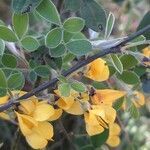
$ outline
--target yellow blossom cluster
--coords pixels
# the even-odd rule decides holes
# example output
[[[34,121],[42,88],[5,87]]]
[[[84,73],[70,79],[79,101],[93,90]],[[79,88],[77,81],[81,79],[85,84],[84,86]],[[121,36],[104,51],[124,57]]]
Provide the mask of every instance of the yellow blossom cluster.
[[[105,129],[109,129],[109,136],[106,142],[109,145],[113,147],[118,146],[120,142],[119,134],[121,129],[117,123],[115,123],[116,117],[116,111],[113,107],[113,103],[118,99],[128,94],[124,91],[115,90],[111,89],[103,89],[99,90],[95,90],[91,95],[88,91],[81,93],[71,90],[70,95],[67,97],[61,96],[60,92],[57,90],[54,91],[59,99],[54,103],[55,107],[50,104],[46,100],[40,101],[37,97],[33,96],[30,99],[21,101],[20,104],[15,111],[16,116],[18,121],[19,127],[27,142],[32,148],[37,149],[41,149],[45,147],[48,143],[48,141],[52,141],[53,135],[54,133],[52,124],[50,122],[58,119],[62,114],[62,110],[70,114],[75,115],[84,115],[85,127],[87,132],[89,136],[91,136],[102,133]],[[106,63],[103,59],[98,58],[87,66],[87,68],[84,75],[93,80],[100,81],[106,81],[109,77],[109,71],[108,67]],[[144,104],[144,97],[142,93],[135,91],[134,93],[135,97],[133,97],[135,106],[138,107]],[[8,102],[9,96],[4,97],[0,98],[0,104],[4,104]],[[7,119],[9,118],[5,112],[0,113],[0,117]],[[22,91],[18,92],[18,96],[22,96],[25,92]],[[16,92],[13,92],[13,95],[15,95]]]

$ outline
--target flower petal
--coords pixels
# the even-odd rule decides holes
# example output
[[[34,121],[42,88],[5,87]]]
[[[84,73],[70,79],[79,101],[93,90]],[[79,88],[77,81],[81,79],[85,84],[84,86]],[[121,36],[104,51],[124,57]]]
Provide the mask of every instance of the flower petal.
[[[20,129],[24,136],[25,136],[32,133],[33,126],[34,127],[38,125],[38,122],[35,121],[34,118],[33,118],[29,116],[20,114],[17,112],[16,113],[18,120]]]
[[[46,146],[48,142],[47,140],[35,132],[34,132],[31,134],[26,136],[26,140],[30,146],[34,149],[43,149],[45,146],[46,148]]]
[[[59,107],[65,110],[69,109],[73,104],[74,102],[74,98],[66,99],[64,99],[60,98],[57,102],[58,107]]]
[[[49,117],[51,118],[48,119],[48,121],[53,121],[58,119],[59,117],[60,119],[60,115],[61,116],[63,112],[62,109],[56,109],[53,111],[55,111],[53,115]]]
[[[53,136],[53,127],[50,123],[45,121],[46,122],[39,122],[37,127],[35,127],[34,126],[33,131],[37,133],[42,137],[48,140],[50,140]]]
[[[34,112],[33,113],[33,118],[37,121],[45,121],[49,119],[51,115],[52,116],[54,113],[54,108],[49,104],[45,103],[41,103],[37,105]]]
[[[111,136],[107,139],[106,143],[110,146],[113,147],[117,147],[120,143],[120,138],[117,136]]]
[[[87,124],[86,125],[86,130],[89,136],[91,136],[102,133],[104,130],[104,129],[101,125],[97,125],[97,127],[95,124],[95,126]]]
[[[100,104],[112,105],[113,102],[118,99],[122,97],[127,93],[123,91],[114,90],[110,89],[105,89],[103,90],[96,90],[96,92],[94,96],[92,98],[92,103],[97,105]]]
[[[0,118],[7,120],[11,120],[10,119],[9,115],[4,112],[1,112],[0,114]]]
[[[7,96],[1,97],[0,98],[0,105],[7,103],[9,99],[9,96],[5,95]]]
[[[82,115],[84,112],[84,110],[83,110],[81,105],[79,101],[74,101],[74,102],[70,108],[66,110],[64,110],[68,113],[75,115]]]
[[[21,101],[20,104],[22,106],[19,106],[19,109],[23,111],[23,113],[30,115],[35,109],[36,106],[34,101],[30,100],[25,100],[27,101]]]
[[[119,135],[121,130],[120,126],[116,123],[113,123],[109,125],[109,133],[110,137],[112,135]]]
[[[145,98],[143,94],[137,91],[135,91],[134,94],[135,94],[134,103],[136,107],[139,107],[145,104]]]
[[[102,60],[104,59],[99,58],[93,61],[93,62],[88,65],[88,69],[86,73],[85,72],[85,76],[87,76],[87,77],[92,79],[96,81],[104,81],[108,79],[109,77],[109,69],[107,65],[106,66],[106,61]]]

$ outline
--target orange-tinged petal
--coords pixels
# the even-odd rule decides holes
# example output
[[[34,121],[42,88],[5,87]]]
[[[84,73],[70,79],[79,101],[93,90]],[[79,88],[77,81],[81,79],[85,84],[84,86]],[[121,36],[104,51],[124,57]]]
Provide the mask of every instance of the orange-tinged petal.
[[[10,119],[9,115],[4,112],[1,112],[0,114],[0,118],[7,120],[11,120]]]
[[[113,147],[117,147],[120,143],[120,138],[117,136],[111,136],[107,139],[106,143],[110,146]]]
[[[145,104],[145,98],[143,94],[137,91],[135,91],[134,93],[135,95],[135,99],[134,97],[133,101],[136,107],[139,107]]]
[[[2,105],[8,102],[9,98],[9,96],[5,95],[7,96],[1,97],[0,98],[0,105]]]
[[[48,142],[48,141],[37,133],[35,132],[34,132],[31,134],[26,136],[26,140],[29,145],[34,149],[43,149],[45,146],[46,148],[46,146]]]
[[[66,110],[70,108],[73,104],[74,102],[74,98],[66,99],[64,99],[60,98],[57,102],[58,107],[60,107],[62,109]]]
[[[122,97],[127,93],[123,91],[114,90],[110,89],[105,89],[103,90],[96,90],[96,92],[93,97],[92,95],[92,97],[91,100],[92,98],[92,103],[97,105],[100,104],[112,105],[113,102],[118,99]]]
[[[70,108],[66,110],[64,110],[68,113],[75,115],[82,115],[84,112],[84,110],[83,110],[81,105],[79,101],[74,101],[74,102]]]
[[[102,133],[104,130],[104,129],[101,125],[97,125],[96,127],[96,125],[92,125],[86,124],[86,130],[89,136],[91,136]]]
[[[104,59],[99,58],[95,60],[88,65],[88,68],[85,74],[86,77],[87,75],[87,77],[92,79],[96,81],[104,81],[108,79],[109,77],[109,69],[107,65],[106,66],[106,61],[102,60]]]
[[[50,123],[45,121],[46,122],[39,122],[37,127],[35,127],[33,128],[33,132],[36,132],[37,133],[42,137],[48,140],[50,140],[53,136],[54,130],[53,132],[53,127]]]
[[[33,126],[34,127],[38,125],[38,122],[35,121],[32,117],[25,115],[20,114],[16,112],[16,113],[18,120],[20,129],[24,136],[25,136],[32,133]]]
[[[48,119],[48,121],[54,121],[58,119],[59,117],[60,119],[60,115],[61,116],[63,112],[62,109],[56,109],[53,111],[55,111],[53,115],[49,117],[51,118]]]
[[[36,107],[34,112],[33,113],[33,118],[37,121],[45,121],[49,119],[51,115],[52,116],[54,113],[54,109],[50,104],[44,103],[40,103],[42,104],[38,104]]]

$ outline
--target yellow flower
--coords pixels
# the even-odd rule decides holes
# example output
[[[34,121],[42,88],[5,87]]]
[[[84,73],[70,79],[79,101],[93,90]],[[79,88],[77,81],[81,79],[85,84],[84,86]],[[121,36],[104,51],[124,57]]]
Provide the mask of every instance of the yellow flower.
[[[9,96],[7,94],[6,96],[0,97],[0,105],[3,105],[8,102],[9,98]],[[10,118],[8,114],[4,112],[1,112],[0,114],[0,118],[7,120],[10,120]]]
[[[113,102],[122,97],[127,93],[123,91],[114,90],[110,89],[105,89],[103,90],[96,90],[94,95],[91,97],[92,103],[98,105],[103,104],[112,106]]]
[[[115,123],[111,124],[109,126],[109,136],[106,142],[109,146],[113,147],[117,147],[120,143],[120,140],[119,135],[121,130],[119,125]]]
[[[116,117],[116,113],[115,108],[114,110],[111,106],[101,105],[92,105],[90,110],[88,112],[84,113],[84,117],[86,125],[86,130],[87,132],[90,136],[102,133],[104,130],[104,128],[108,128],[108,125],[114,122]]]
[[[84,111],[82,107],[82,105],[80,101],[85,102],[83,101],[87,101],[87,95],[88,95],[87,93],[81,94],[81,96],[77,93],[71,92],[70,96],[68,97],[60,97],[57,102],[56,101],[57,106],[64,110],[68,113],[75,115],[81,115],[85,112]],[[58,91],[54,91],[59,95],[60,96],[58,93]]]
[[[19,109],[21,113],[16,112],[16,113],[18,120],[20,129],[23,135],[25,136],[26,140],[31,147],[35,149],[39,149],[43,148],[47,145],[48,141],[48,140],[52,140],[53,134],[53,126],[47,121],[52,121],[57,119],[61,116],[62,112],[62,110],[58,109],[54,109],[53,106],[52,106],[45,101],[38,102],[38,100],[33,97],[33,99],[28,100],[20,102],[20,104]]]
[[[134,93],[134,97],[132,98],[133,102],[134,103],[136,107],[140,107],[144,105],[145,103],[145,98],[143,94],[141,92],[135,91]]]
[[[109,69],[107,65],[106,66],[106,61],[102,60],[104,59],[99,58],[90,63],[87,67],[88,67],[85,73],[85,77],[86,76],[91,79],[97,81],[104,81],[108,79],[109,77]]]
[[[150,47],[149,46],[145,48],[144,47],[143,52],[144,56],[148,57],[150,60]],[[150,62],[145,62],[146,65],[150,65]]]
[[[134,91],[132,96],[131,99],[131,100],[136,107],[138,108],[144,105],[145,103],[145,99],[144,95],[140,92],[136,91]],[[122,106],[122,108],[124,111],[127,107],[128,109],[128,106],[125,100]]]

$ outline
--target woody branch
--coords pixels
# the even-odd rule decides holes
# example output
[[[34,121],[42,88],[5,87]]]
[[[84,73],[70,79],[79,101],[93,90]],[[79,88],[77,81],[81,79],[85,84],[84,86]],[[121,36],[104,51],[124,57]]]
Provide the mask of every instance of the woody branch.
[[[115,53],[120,53],[123,46],[137,37],[145,33],[150,31],[150,25],[149,25],[144,28],[124,38],[115,44],[108,48],[100,49],[102,50],[98,53],[94,55],[87,58],[86,60],[79,62],[68,70],[64,72],[62,72],[62,76],[66,76],[65,77],[71,74],[76,71],[80,68],[84,66],[85,66],[90,63],[96,59],[100,57],[102,57],[108,54]],[[50,81],[45,83],[44,83],[31,91],[16,99],[15,100],[11,99],[10,98],[9,102],[1,106],[0,107],[0,112],[1,112],[8,109],[13,106],[17,104],[19,104],[19,100],[27,99],[41,91],[42,91],[50,87],[52,87],[58,82],[58,78],[55,78]],[[150,61],[149,58],[148,61]]]

